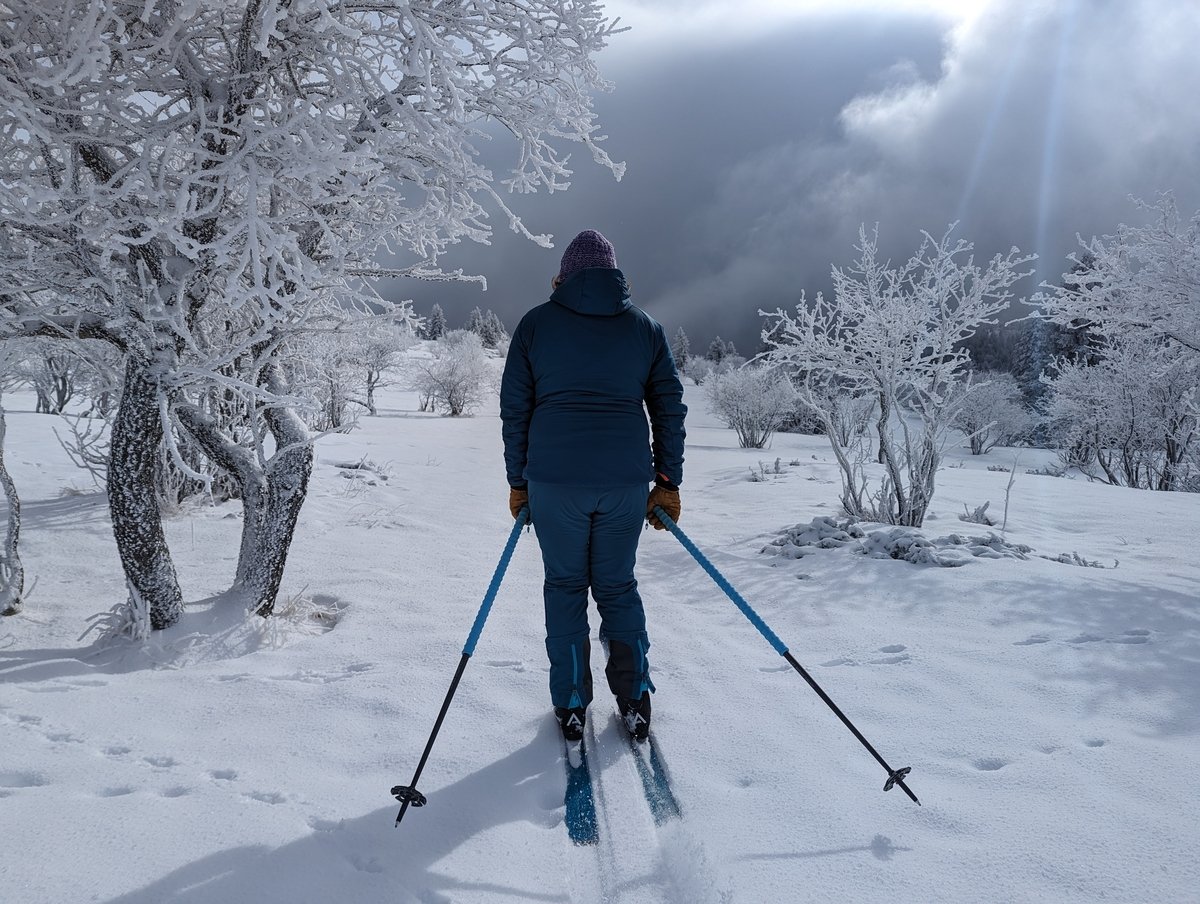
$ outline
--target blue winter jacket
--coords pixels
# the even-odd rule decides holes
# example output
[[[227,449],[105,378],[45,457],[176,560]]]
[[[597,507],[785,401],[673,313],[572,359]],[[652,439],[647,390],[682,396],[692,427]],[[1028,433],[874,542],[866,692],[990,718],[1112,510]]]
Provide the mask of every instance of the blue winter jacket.
[[[589,268],[574,273],[554,291],[549,301],[526,312],[512,336],[502,381],[500,403],[508,483],[520,489],[529,481],[586,486],[624,486],[656,480],[678,486],[682,480],[686,406],[682,403],[682,386],[662,325],[629,302],[630,292],[619,269]]]

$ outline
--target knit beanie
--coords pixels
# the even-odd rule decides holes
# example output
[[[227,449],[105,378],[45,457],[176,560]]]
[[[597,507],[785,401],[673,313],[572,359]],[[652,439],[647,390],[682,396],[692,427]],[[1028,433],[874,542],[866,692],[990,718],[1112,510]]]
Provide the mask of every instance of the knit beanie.
[[[578,271],[587,268],[606,268],[613,269],[617,267],[614,247],[599,231],[589,229],[581,232],[572,240],[563,253],[558,276],[561,282]]]

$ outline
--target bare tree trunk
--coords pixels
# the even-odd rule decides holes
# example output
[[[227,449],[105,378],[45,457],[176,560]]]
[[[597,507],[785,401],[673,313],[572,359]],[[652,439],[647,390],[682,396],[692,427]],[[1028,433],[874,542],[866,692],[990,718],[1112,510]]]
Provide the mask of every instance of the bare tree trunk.
[[[165,537],[155,489],[163,433],[158,404],[159,388],[150,375],[147,362],[130,353],[127,360],[122,394],[112,432],[107,489],[114,534],[128,585],[133,593],[148,605],[152,629],[162,629],[176,622],[183,612],[182,595]]]
[[[15,615],[23,606],[24,572],[19,553],[20,511],[20,500],[14,483],[7,470],[4,458],[4,445],[6,433],[6,422],[4,409],[0,405],[0,479],[8,505],[6,542],[0,553],[0,616]]]

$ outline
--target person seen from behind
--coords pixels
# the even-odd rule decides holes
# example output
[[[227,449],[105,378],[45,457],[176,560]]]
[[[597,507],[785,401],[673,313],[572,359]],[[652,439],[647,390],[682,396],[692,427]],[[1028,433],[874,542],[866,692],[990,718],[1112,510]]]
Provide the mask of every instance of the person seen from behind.
[[[600,637],[609,649],[605,674],[621,717],[633,737],[643,741],[648,735],[651,710],[646,619],[634,572],[637,546],[646,519],[657,529],[666,529],[653,510],[658,505],[674,520],[679,519],[686,412],[682,386],[662,325],[630,302],[630,292],[611,243],[596,230],[584,230],[565,248],[549,300],[525,313],[512,337],[502,379],[500,403],[506,468],[513,518],[527,505],[541,549],[545,573],[544,604],[551,701],[565,740],[582,740],[587,708],[593,699],[587,595],[594,597],[600,618]]]

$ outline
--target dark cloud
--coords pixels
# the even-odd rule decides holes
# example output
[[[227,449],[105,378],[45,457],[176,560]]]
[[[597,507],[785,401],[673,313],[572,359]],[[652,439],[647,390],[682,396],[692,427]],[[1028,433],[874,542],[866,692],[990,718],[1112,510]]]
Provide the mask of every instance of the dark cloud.
[[[849,261],[859,224],[880,222],[883,249],[898,257],[914,251],[923,228],[939,234],[952,219],[985,255],[1015,245],[1042,253],[1040,277],[1055,278],[1078,233],[1097,234],[1138,217],[1127,197],[1172,188],[1185,212],[1200,207],[1196,154],[1200,147],[1200,113],[1191,96],[1200,80],[1194,45],[1200,36],[1200,4],[1024,0],[998,3],[951,32],[941,19],[864,12],[781,19],[777,27],[718,38],[696,31],[619,36],[600,61],[616,90],[596,100],[610,152],[629,167],[620,184],[580,153],[574,187],[565,194],[516,199],[531,230],[555,233],[556,250],[542,250],[499,226],[491,247],[458,245],[443,262],[488,276],[489,290],[440,284],[396,287],[414,298],[421,313],[438,300],[456,325],[475,304],[495,310],[511,327],[525,309],[545,299],[562,247],[580,228],[597,227],[613,240],[638,302],[669,328],[684,326],[698,348],[718,332],[749,353],[757,343],[758,309],[794,305],[802,287],[812,293],[827,286],[830,264]]]

